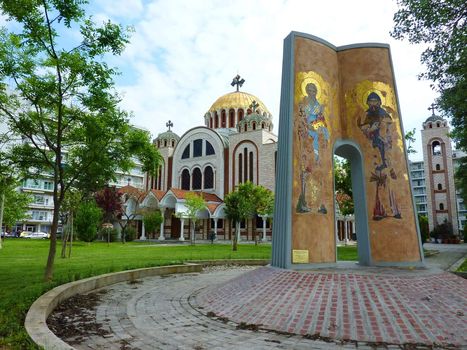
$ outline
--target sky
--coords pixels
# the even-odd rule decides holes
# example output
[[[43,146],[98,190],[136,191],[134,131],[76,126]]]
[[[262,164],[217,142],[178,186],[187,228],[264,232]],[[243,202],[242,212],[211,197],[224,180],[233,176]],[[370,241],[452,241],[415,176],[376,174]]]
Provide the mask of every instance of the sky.
[[[109,65],[117,67],[122,74],[116,78],[116,86],[123,98],[121,107],[134,113],[131,123],[148,129],[154,137],[167,130],[165,124],[170,119],[173,123],[173,131],[180,135],[195,126],[204,125],[204,115],[217,98],[235,90],[230,84],[235,74],[239,74],[246,80],[241,90],[259,97],[273,115],[274,133],[278,134],[283,44],[284,38],[292,31],[304,32],[321,38],[337,46],[368,42],[389,43],[391,48],[402,118],[405,131],[417,128],[415,148],[418,152],[411,159],[422,160],[420,130],[422,122],[432,113],[427,109],[438,95],[430,87],[430,82],[418,80],[417,75],[425,70],[420,61],[420,55],[426,47],[393,40],[389,33],[393,26],[393,15],[397,9],[395,0],[316,1],[312,0],[146,0],[91,0],[86,9],[98,23],[109,19],[115,22],[134,27],[130,43],[120,57],[108,57]]]

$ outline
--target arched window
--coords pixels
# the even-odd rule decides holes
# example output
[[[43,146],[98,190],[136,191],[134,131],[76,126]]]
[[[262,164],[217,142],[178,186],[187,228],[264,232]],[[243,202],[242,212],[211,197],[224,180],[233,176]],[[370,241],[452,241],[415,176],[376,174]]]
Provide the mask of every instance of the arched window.
[[[436,164],[435,168],[437,171],[442,170],[440,168],[440,164]]]
[[[171,142],[171,146],[174,147],[175,145],[175,140],[172,140]]]
[[[255,130],[256,130],[256,122],[253,122],[252,125],[252,129]]]
[[[190,145],[187,145],[184,150],[182,154],[181,160],[182,159],[186,159],[190,157]]]
[[[440,127],[440,123],[438,121],[436,124],[437,127]]]
[[[238,121],[239,123],[242,119],[243,121],[244,115],[244,111],[243,109],[239,109],[238,112]]]
[[[213,120],[211,116],[209,122],[209,126],[212,130],[213,126]]]
[[[184,190],[190,190],[190,174],[187,168],[182,171],[181,180],[181,189]]]
[[[441,203],[439,205],[439,210],[444,210],[444,205],[445,204]]]
[[[244,171],[243,178],[245,182],[248,180],[248,151],[246,147],[245,146],[243,154],[244,164]]]
[[[245,122],[244,126],[244,130],[246,133],[247,129],[247,125]]]
[[[238,165],[239,163],[238,172],[238,182],[241,183],[242,183],[243,165],[243,160],[241,152],[238,157]]]
[[[203,140],[201,139],[197,139],[193,141],[193,157],[198,157],[202,156],[202,146]]]
[[[160,148],[160,140],[158,140],[157,143],[157,147]]]
[[[167,147],[167,140],[164,140],[164,147]]]
[[[438,190],[442,190],[442,185],[439,183],[437,186]]]
[[[206,140],[206,155],[214,155],[215,153],[214,149],[212,145],[209,141]]]
[[[218,128],[219,126],[219,117],[217,112],[215,112],[214,120],[215,126],[215,128]]]
[[[277,151],[275,151],[274,154],[274,158],[275,172],[277,168]]]
[[[253,182],[253,152],[249,152],[249,181],[252,182]]]
[[[429,128],[432,128],[432,123],[429,123]]]
[[[261,129],[264,129],[265,127],[264,123],[261,124]]]
[[[226,114],[225,110],[222,110],[221,113],[221,127],[224,128],[226,127]]]
[[[199,168],[195,168],[193,171],[192,178],[192,189],[195,190],[201,190],[202,182],[202,174],[200,169]]]
[[[229,112],[229,128],[234,128],[235,126],[235,111],[232,109],[230,109]]]
[[[207,166],[204,171],[204,189],[210,189],[214,188],[213,183],[214,177],[213,170],[211,166]]]
[[[441,155],[441,145],[439,141],[434,141],[432,144],[432,154],[435,155]]]
[[[247,115],[248,115],[252,114],[252,110],[251,109],[247,109]]]
[[[159,169],[157,177],[158,177],[157,180],[157,188],[158,190],[162,190],[162,167],[163,166],[159,167]]]

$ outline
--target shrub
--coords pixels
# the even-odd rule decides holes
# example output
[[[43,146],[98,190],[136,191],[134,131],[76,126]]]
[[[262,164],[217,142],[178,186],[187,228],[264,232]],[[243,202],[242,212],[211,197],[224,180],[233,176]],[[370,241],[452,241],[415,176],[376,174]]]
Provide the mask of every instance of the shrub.
[[[441,224],[436,225],[434,228],[430,233],[430,236],[439,239],[447,239],[453,237],[453,228],[451,223],[446,220]]]
[[[125,240],[127,241],[131,241],[136,239],[137,235],[137,229],[132,226],[130,226],[126,228],[125,233]]]
[[[98,234],[98,239],[103,241],[107,242],[108,238],[110,238],[110,242],[114,242],[118,240],[118,230],[113,227],[107,227],[105,228],[101,228]]]
[[[91,242],[96,239],[97,235],[97,230],[101,220],[102,216],[102,211],[96,204],[94,200],[92,200],[81,203],[78,208],[75,221],[76,229],[77,230],[79,239],[86,242]]]
[[[424,243],[428,240],[429,236],[429,229],[428,218],[425,216],[420,215],[418,218],[419,224],[419,228],[421,236],[422,243]]]

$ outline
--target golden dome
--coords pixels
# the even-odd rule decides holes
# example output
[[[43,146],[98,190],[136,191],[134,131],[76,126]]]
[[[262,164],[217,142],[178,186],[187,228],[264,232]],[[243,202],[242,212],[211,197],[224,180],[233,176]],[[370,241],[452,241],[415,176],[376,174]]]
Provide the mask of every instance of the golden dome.
[[[231,108],[242,108],[246,111],[255,100],[258,105],[258,109],[262,112],[270,113],[264,104],[260,99],[253,95],[242,91],[236,91],[224,95],[218,98],[213,104],[210,108],[208,112],[213,112],[219,110],[225,109],[227,111]]]

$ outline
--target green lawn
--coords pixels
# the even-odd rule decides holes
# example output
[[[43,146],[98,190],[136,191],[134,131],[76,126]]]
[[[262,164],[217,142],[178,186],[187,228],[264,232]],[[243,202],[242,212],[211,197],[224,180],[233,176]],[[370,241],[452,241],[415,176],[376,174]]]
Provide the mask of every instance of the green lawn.
[[[457,270],[459,272],[467,272],[467,259],[465,259],[462,264]]]
[[[71,259],[62,259],[57,257],[55,264],[54,282],[46,283],[42,281],[44,269],[48,253],[49,241],[40,240],[8,239],[4,243],[4,247],[0,252],[0,348],[7,347],[22,349],[35,348],[26,333],[23,324],[26,313],[33,301],[46,291],[61,284],[95,275],[129,269],[182,263],[187,260],[234,259],[270,259],[271,245],[240,245],[238,252],[233,252],[230,245],[211,244],[183,245],[171,245],[163,246],[156,243],[111,243],[109,247],[104,243],[93,243],[89,245],[80,242],[74,243]],[[339,247],[338,252],[339,260],[357,260],[356,247]],[[57,255],[60,256],[60,241],[57,247]]]

